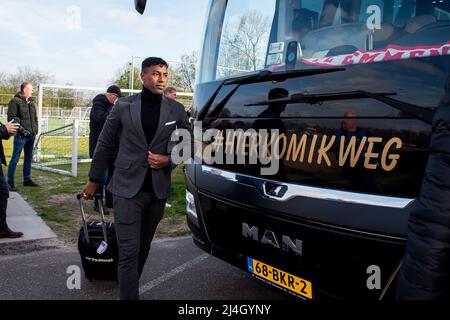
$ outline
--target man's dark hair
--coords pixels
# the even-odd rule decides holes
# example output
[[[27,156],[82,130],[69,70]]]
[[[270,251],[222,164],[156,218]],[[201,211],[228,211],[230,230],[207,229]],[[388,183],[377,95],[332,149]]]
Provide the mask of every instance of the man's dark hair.
[[[20,86],[20,91],[22,94],[26,86],[31,84],[31,82],[29,81],[24,81]]]
[[[116,94],[119,98],[123,96],[120,88],[116,85],[113,85],[109,86],[106,92],[108,93],[112,93]]]
[[[159,66],[163,66],[167,68],[169,67],[167,62],[161,58],[157,57],[148,57],[142,61],[141,69],[143,72],[147,68],[155,65]]]

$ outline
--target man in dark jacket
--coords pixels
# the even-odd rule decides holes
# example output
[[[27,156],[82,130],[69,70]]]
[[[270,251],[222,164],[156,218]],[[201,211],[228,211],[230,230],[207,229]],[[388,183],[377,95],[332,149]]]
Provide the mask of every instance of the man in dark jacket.
[[[21,134],[17,134],[14,139],[12,158],[8,167],[8,185],[10,191],[17,191],[14,184],[14,180],[15,172],[22,150],[24,150],[23,181],[24,186],[39,186],[31,180],[31,165],[35,138],[38,133],[38,122],[36,108],[32,98],[33,87],[31,83],[25,80],[20,87],[20,92],[15,95],[8,105],[7,119],[10,121],[14,118],[19,119],[21,126],[28,130],[29,134],[25,135]]]
[[[6,222],[6,215],[7,203],[9,195],[9,191],[4,176],[2,168],[0,168],[0,239],[5,238],[16,238],[20,237],[24,234],[20,232],[15,232],[10,229],[9,228]],[[0,123],[0,139],[8,140],[11,135],[15,135],[20,124],[9,122],[4,125]],[[3,148],[2,142],[0,140],[0,158],[1,164],[6,165],[6,161]]]
[[[97,144],[98,138],[109,114],[113,106],[122,95],[120,88],[115,85],[111,85],[107,90],[105,94],[98,94],[93,100],[93,104],[90,115],[89,152],[91,158],[92,158]],[[98,184],[98,188],[97,192],[103,196],[105,192],[105,203],[107,207],[112,208],[112,195],[105,187],[109,183],[114,171],[114,162],[117,155],[117,150],[111,153],[106,165],[103,179]],[[98,204],[96,201],[95,205],[95,209],[98,210]]]
[[[441,101],[433,119],[431,143],[425,176],[422,183],[421,194],[415,206],[411,209],[408,227],[405,259],[399,274],[397,285],[397,298],[403,300],[450,300],[450,294],[450,75],[446,83],[445,90],[446,94]]]

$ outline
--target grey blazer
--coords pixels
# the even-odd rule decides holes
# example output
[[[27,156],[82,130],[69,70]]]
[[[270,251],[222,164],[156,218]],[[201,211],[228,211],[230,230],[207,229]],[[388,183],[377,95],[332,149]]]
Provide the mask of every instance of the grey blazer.
[[[119,99],[112,109],[100,134],[94,153],[89,173],[89,177],[93,180],[100,180],[109,155],[114,149],[114,144],[119,142],[118,155],[116,161],[114,174],[107,188],[114,195],[125,198],[132,198],[138,193],[143,183],[147,170],[152,170],[152,179],[154,191],[157,198],[165,199],[169,196],[171,179],[171,171],[174,165],[156,170],[150,168],[147,162],[148,151],[158,154],[169,155],[175,143],[169,143],[172,132],[178,128],[190,129],[189,120],[182,104],[164,97],[162,99],[158,128],[150,145],[147,144],[141,120],[141,93],[132,96]]]

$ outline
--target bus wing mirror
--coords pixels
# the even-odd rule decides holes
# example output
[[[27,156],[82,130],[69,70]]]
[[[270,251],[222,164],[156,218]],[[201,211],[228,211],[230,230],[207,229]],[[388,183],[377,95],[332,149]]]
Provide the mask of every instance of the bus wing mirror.
[[[135,3],[135,9],[142,15],[145,10],[145,8],[147,0],[136,0],[134,1]]]

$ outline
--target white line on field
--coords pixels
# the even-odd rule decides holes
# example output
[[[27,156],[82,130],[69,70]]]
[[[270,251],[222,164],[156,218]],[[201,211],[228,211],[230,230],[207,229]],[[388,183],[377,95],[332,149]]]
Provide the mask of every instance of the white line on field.
[[[209,257],[209,254],[205,253],[175,268],[166,273],[159,277],[151,281],[140,287],[139,292],[140,296],[141,295],[162,283],[166,281],[180,273],[181,273],[199,263]]]

